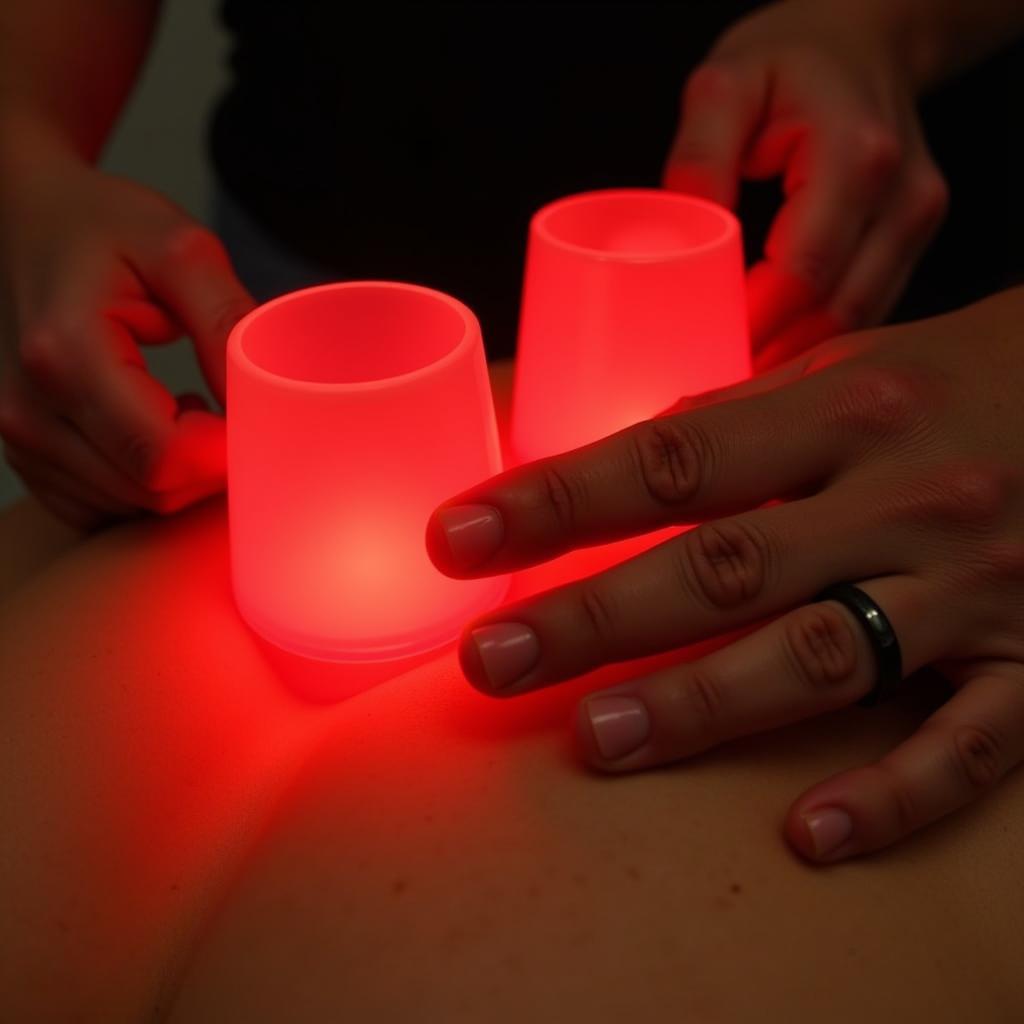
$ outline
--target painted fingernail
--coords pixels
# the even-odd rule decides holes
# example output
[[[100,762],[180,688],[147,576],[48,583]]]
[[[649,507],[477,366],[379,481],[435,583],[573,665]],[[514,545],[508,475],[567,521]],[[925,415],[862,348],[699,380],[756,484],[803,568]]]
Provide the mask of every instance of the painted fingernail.
[[[616,760],[634,751],[649,739],[650,732],[650,719],[645,705],[636,698],[624,696],[606,696],[593,698],[586,702],[585,708],[601,756],[607,760]]]
[[[503,689],[513,684],[534,667],[540,656],[540,646],[538,638],[532,629],[520,623],[497,623],[479,627],[471,631],[471,636],[488,682],[493,689]]]
[[[815,856],[822,857],[829,855],[850,837],[853,831],[852,819],[846,812],[837,808],[825,808],[802,815],[806,824],[814,846]]]
[[[440,510],[437,515],[445,536],[452,560],[460,569],[472,569],[486,561],[501,545],[504,538],[504,531],[501,516],[497,509],[486,505],[475,504],[456,506]]]

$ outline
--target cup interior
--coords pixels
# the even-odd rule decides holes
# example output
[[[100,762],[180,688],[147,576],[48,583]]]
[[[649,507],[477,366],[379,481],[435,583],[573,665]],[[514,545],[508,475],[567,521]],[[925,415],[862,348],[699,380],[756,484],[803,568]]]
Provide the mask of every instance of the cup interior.
[[[262,370],[283,378],[320,384],[356,384],[385,380],[409,374],[434,364],[457,348],[470,332],[469,312],[458,302],[430,289],[387,282],[369,282],[320,286],[280,297],[257,309],[239,324],[239,343],[244,356]]]
[[[555,245],[606,258],[667,259],[727,243],[738,231],[734,216],[726,209],[708,201],[661,190],[612,190],[578,195],[551,203],[537,214],[534,228],[544,240]]]

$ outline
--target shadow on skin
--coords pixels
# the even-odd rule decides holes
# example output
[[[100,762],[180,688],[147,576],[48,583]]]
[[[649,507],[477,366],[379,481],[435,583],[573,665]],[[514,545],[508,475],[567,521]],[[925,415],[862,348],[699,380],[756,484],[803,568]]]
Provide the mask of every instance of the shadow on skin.
[[[331,705],[358,695],[375,686],[393,679],[426,664],[447,656],[454,650],[454,644],[403,658],[372,662],[332,662],[307,658],[287,651],[254,634],[254,640],[268,664],[286,687],[296,696],[312,704]]]

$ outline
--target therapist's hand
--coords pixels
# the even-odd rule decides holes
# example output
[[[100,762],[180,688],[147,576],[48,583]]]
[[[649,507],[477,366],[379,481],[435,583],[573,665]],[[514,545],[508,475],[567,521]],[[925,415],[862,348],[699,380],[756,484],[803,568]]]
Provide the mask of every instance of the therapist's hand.
[[[134,183],[108,176],[68,153],[33,139],[5,156],[0,194],[0,431],[7,460],[38,499],[60,518],[84,529],[143,510],[171,512],[224,487],[224,421],[195,396],[175,397],[147,372],[138,346],[166,343],[186,334],[192,338],[205,378],[215,396],[223,399],[225,342],[230,327],[253,305],[216,237],[164,198]]]
[[[947,317],[831,340],[768,375],[707,396],[696,407],[636,425],[585,448],[511,470],[445,503],[428,524],[428,547],[437,566],[453,577],[475,577],[513,570],[582,546],[688,522],[704,523],[616,567],[489,613],[467,627],[459,650],[465,674],[483,692],[508,698],[579,675],[598,666],[674,648],[722,633],[747,632],[708,656],[588,696],[578,709],[577,734],[590,765],[609,772],[629,772],[685,758],[724,741],[851,705],[875,686],[875,657],[859,623],[838,602],[814,602],[814,595],[836,581],[856,582],[885,610],[901,643],[905,675],[935,664],[958,689],[914,735],[878,761],[819,783],[796,800],[786,817],[785,834],[806,857],[829,861],[878,849],[981,796],[1024,757],[1024,381],[1024,288]]]
[[[947,186],[927,151],[915,107],[916,83],[911,80],[909,55],[887,33],[886,4],[870,0],[824,3],[819,0],[790,0],[766,7],[729,29],[685,84],[680,125],[664,171],[664,186],[735,206],[740,179],[781,178],[785,198],[771,228],[762,258],[752,267],[749,278],[752,339],[760,367],[780,362],[827,336],[880,323],[900,296],[918,259],[939,226],[947,205]]]

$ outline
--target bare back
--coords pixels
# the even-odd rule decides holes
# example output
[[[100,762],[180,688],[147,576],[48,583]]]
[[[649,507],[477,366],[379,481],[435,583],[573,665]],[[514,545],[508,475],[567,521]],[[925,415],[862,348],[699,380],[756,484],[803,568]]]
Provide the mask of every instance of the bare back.
[[[725,746],[667,770],[611,779],[588,774],[572,757],[566,722],[580,693],[641,667],[624,665],[531,697],[502,702],[480,696],[463,681],[451,649],[421,660],[384,683],[340,703],[317,703],[308,696],[367,681],[291,662],[262,645],[238,620],[229,593],[223,508],[214,502],[171,521],[131,524],[72,547],[59,531],[37,528],[24,510],[0,520],[0,556],[6,569],[0,601],[0,906],[0,1018],[23,1019],[222,1021],[420,1020],[755,1021],[1007,1021],[1024,1019],[1020,960],[1024,950],[1024,777],[1016,772],[982,802],[882,854],[821,870],[796,860],[778,832],[786,806],[805,787],[837,770],[874,759],[917,726],[936,698],[920,686],[878,710],[854,708]],[[588,552],[520,575],[517,594],[596,568],[608,552]]]

